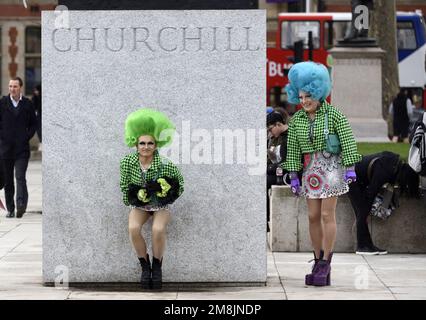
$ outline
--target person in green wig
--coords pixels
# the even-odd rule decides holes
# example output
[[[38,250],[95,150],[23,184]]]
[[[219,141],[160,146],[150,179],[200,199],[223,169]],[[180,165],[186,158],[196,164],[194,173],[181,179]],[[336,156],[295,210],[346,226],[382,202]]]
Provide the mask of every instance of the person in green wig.
[[[184,191],[184,179],[179,169],[168,159],[159,154],[158,149],[171,144],[175,130],[174,124],[161,112],[151,109],[143,108],[129,114],[125,123],[125,143],[130,147],[136,147],[136,152],[127,155],[120,161],[120,187],[123,194],[123,201],[125,205],[130,207],[129,222],[129,236],[142,267],[141,284],[144,289],[162,289],[162,264],[166,238],[166,228],[170,218],[170,212],[169,205],[175,201]],[[142,227],[151,216],[153,218],[152,229],[152,247],[153,261],[151,265],[145,241],[141,233]]]

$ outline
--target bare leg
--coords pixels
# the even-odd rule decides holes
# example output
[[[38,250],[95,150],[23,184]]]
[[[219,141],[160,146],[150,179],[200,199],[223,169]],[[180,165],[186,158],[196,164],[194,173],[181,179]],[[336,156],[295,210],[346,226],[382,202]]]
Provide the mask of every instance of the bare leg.
[[[152,236],[153,252],[153,256],[161,261],[165,248],[166,240],[166,233],[167,225],[170,220],[170,212],[167,210],[160,210],[154,213],[152,228]]]
[[[320,250],[324,248],[322,247],[323,243],[323,234],[321,222],[321,199],[307,199],[308,212],[309,216],[309,229],[312,245],[314,249],[316,258],[320,256]]]
[[[327,198],[322,200],[321,211],[321,216],[323,224],[324,230],[324,260],[328,260],[329,254],[333,251],[336,235],[336,225],[335,212],[337,201],[337,197]]]
[[[149,219],[150,215],[146,212],[139,209],[132,209],[129,215],[129,236],[135,250],[139,258],[147,258],[146,255],[147,251],[146,246],[146,242],[142,236],[141,231],[143,224]]]

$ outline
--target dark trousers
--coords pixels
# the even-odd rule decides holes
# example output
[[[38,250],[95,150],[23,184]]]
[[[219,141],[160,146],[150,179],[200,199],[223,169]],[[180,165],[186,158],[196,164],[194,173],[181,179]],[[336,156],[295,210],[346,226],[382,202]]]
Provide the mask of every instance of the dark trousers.
[[[3,161],[4,187],[5,191],[6,207],[8,212],[14,212],[15,208],[14,196],[15,194],[14,175],[14,171],[17,185],[16,200],[16,207],[22,208],[26,209],[28,200],[28,193],[26,181],[26,174],[29,158],[24,158],[22,159],[4,159]]]
[[[350,186],[348,195],[349,197],[356,216],[357,236],[357,242],[358,248],[367,247],[373,246],[373,244],[369,230],[367,221],[369,216],[370,210],[371,209],[368,204],[368,201],[365,196],[358,182],[354,182],[349,185]]]

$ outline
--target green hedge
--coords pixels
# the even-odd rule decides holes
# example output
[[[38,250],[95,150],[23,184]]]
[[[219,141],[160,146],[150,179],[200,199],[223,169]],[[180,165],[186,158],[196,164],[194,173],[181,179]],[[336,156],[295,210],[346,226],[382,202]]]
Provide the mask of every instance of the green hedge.
[[[367,155],[384,151],[388,151],[393,152],[399,154],[402,160],[407,161],[410,145],[411,144],[405,143],[391,143],[393,142],[385,143],[363,142],[359,142],[361,143],[357,143],[358,148],[358,152],[362,155]]]

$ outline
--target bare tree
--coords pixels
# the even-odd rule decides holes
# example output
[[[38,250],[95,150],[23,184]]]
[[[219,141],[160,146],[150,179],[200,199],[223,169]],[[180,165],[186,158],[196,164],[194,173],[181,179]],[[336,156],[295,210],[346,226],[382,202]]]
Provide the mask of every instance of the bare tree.
[[[391,135],[392,131],[392,120],[388,113],[388,109],[390,104],[399,92],[398,58],[397,57],[396,24],[396,0],[374,0],[374,9],[371,16],[370,31],[369,35],[376,38],[378,43],[379,47],[385,51],[385,55],[382,62],[382,115],[384,119],[388,121],[388,130]]]

